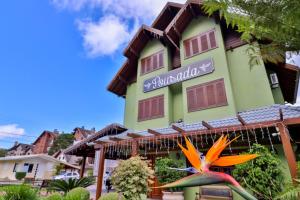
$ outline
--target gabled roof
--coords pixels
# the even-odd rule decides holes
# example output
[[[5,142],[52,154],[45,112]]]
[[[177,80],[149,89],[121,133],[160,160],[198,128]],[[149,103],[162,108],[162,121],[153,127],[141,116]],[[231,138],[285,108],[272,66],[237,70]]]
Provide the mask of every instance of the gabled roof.
[[[86,138],[90,135],[96,132],[93,131],[95,130],[90,130],[86,129],[83,127],[81,128],[77,127],[73,130],[73,134],[72,132],[73,136],[76,132],[79,132]]]
[[[21,145],[22,151],[27,151],[32,148],[32,145],[29,144],[19,143],[16,145],[15,145],[9,149],[7,150],[10,151],[15,150],[19,147],[20,147]]]
[[[177,13],[183,6],[184,4],[177,3],[171,2],[167,2],[163,9],[162,10],[151,25],[152,27],[163,31],[168,25]]]
[[[139,57],[139,54],[143,48],[144,48],[148,41],[154,38],[161,40],[163,43],[163,31],[150,27],[146,25],[142,25],[127,46],[124,51],[124,55],[129,58],[135,58]]]
[[[80,167],[73,165],[70,164],[59,160],[51,156],[44,154],[33,154],[31,155],[14,156],[1,157],[0,159],[0,163],[2,161],[7,161],[22,160],[26,160],[34,158],[38,158],[53,162],[57,163],[61,163],[62,164],[76,169],[80,169]]]
[[[45,130],[46,131],[43,131],[41,135],[33,142],[33,145],[35,145],[41,137],[42,137],[47,134],[52,135],[55,139],[58,135],[58,133],[53,132]]]

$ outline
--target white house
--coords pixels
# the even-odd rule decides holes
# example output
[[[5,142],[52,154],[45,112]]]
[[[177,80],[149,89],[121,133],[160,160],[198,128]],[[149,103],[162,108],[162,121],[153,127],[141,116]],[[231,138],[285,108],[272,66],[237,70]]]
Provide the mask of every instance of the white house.
[[[0,180],[16,180],[15,176],[15,172],[25,172],[27,173],[25,178],[28,178],[38,180],[44,180],[51,179],[55,172],[55,167],[60,164],[64,165],[66,171],[78,171],[80,168],[77,166],[61,161],[50,156],[45,154],[37,154],[33,155],[13,156],[4,157],[0,158]]]

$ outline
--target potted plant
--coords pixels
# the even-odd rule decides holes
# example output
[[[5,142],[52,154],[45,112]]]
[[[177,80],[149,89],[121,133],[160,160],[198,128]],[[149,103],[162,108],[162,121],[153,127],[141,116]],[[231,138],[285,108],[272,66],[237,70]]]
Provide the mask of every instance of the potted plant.
[[[182,178],[186,176],[186,172],[180,171],[175,170],[170,168],[184,168],[185,166],[183,160],[178,160],[172,159],[165,157],[167,158],[158,158],[155,163],[155,171],[156,177],[157,177],[160,184],[162,185],[173,182]],[[163,200],[184,200],[184,197],[183,193],[182,188],[168,188],[163,191]]]

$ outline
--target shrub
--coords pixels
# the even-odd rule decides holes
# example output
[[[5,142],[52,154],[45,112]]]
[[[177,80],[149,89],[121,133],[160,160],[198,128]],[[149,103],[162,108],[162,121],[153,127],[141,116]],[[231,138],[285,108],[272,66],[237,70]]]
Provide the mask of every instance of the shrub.
[[[61,194],[57,193],[54,193],[52,194],[45,199],[47,200],[63,200],[63,198]]]
[[[124,200],[124,197],[121,196],[121,198],[119,198],[119,194],[114,192],[113,193],[109,193],[102,196],[101,196],[99,200]]]
[[[83,177],[85,178],[77,179],[59,180],[54,180],[50,182],[49,187],[50,190],[61,191],[65,193],[66,193],[71,190],[78,187],[82,187],[84,188],[94,184],[94,178],[92,177]]]
[[[64,200],[89,200],[90,196],[90,195],[89,191],[82,187],[78,187],[76,188],[75,188],[68,192]]]
[[[15,174],[15,178],[18,180],[22,180],[24,177],[25,179],[26,173],[27,172],[16,172]]]
[[[249,151],[250,155],[254,153],[259,154],[259,157],[249,162],[243,163],[245,164],[236,165],[236,167],[233,171],[233,175],[236,179],[243,186],[248,189],[252,191],[255,196],[259,199],[272,199],[281,192],[283,184],[283,174],[280,165],[281,163],[279,158],[274,154],[269,152],[267,148],[261,145],[254,144],[253,149]]]
[[[148,166],[147,162],[143,161],[140,157],[136,156],[137,157],[131,157],[130,159],[121,161],[118,165],[113,172],[112,177],[111,176],[113,185],[117,192],[122,192],[123,196],[124,194],[125,199],[136,200],[142,199],[141,198],[141,196],[147,194],[150,190],[151,189],[147,186],[152,183],[151,178],[153,178],[153,176],[154,172]]]
[[[2,196],[3,200],[38,200],[37,190],[30,187],[30,186],[23,184],[21,185],[14,185],[6,186],[1,189],[4,193]]]
[[[156,160],[155,167],[155,173],[157,177],[160,184],[163,185],[167,183],[170,183],[180,179],[186,176],[186,172],[174,170],[169,168],[184,168],[185,166],[183,161],[181,160],[176,160],[172,159],[165,157],[167,158],[159,158]],[[176,191],[181,190],[178,188],[170,188],[169,191]]]

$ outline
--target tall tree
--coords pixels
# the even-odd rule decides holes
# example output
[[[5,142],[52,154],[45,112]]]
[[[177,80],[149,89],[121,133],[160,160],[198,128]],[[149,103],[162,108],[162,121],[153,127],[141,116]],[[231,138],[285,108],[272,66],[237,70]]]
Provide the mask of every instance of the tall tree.
[[[5,149],[0,148],[0,157],[5,157],[6,156],[7,150]]]
[[[53,144],[50,148],[48,152],[49,155],[53,155],[56,152],[62,149],[64,149],[68,147],[72,144],[74,140],[74,136],[72,134],[68,134],[62,133],[64,134],[59,134],[59,135],[55,140],[53,143]]]
[[[284,61],[286,52],[290,52],[299,54],[300,46],[300,0],[204,0],[204,9],[207,14],[219,13],[220,17],[224,18],[227,24],[237,28],[237,31],[242,33],[242,39],[254,45],[258,45],[252,41],[258,41],[259,48],[249,48],[249,52],[251,57],[251,61],[257,63],[260,57],[260,55],[265,62],[279,63]]]

